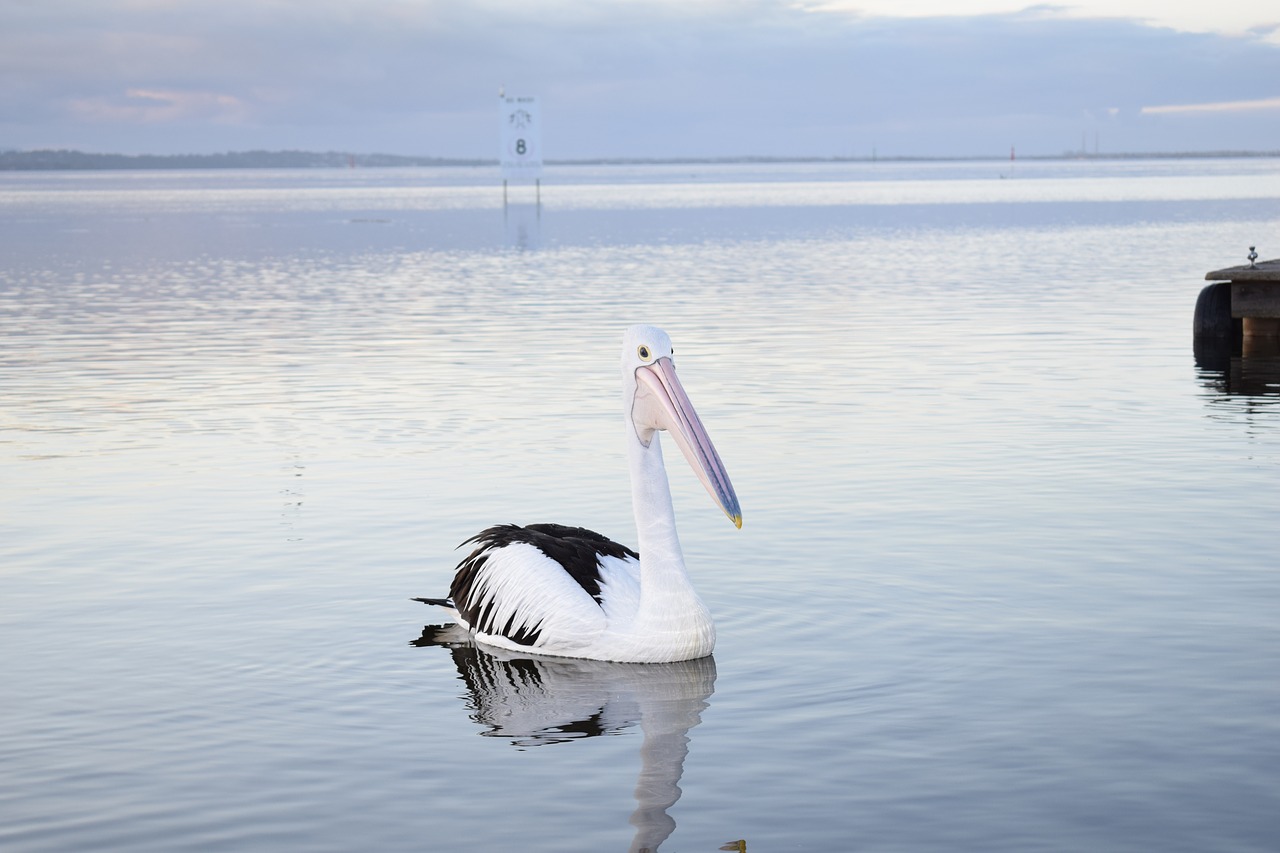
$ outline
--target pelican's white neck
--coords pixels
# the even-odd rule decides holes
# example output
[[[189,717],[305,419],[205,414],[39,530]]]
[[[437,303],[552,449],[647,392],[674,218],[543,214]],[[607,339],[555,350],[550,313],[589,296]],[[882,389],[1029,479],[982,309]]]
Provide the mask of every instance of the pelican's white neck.
[[[664,636],[681,645],[696,645],[701,654],[709,654],[714,643],[714,630],[709,611],[696,592],[687,572],[676,528],[674,509],[658,433],[654,432],[648,446],[643,445],[636,433],[628,412],[626,429],[634,514],[636,522],[640,560],[640,603],[635,626],[653,640]]]
[[[637,527],[639,549],[642,566],[687,576],[675,524],[674,510],[658,433],[654,432],[647,447],[643,444],[628,420],[628,450],[631,478],[633,509]]]

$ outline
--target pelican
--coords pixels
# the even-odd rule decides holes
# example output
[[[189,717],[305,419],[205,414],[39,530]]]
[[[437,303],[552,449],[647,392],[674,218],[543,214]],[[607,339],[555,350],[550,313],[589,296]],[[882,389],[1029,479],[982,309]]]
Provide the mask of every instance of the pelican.
[[[445,608],[478,643],[502,649],[553,656],[625,662],[659,663],[692,660],[711,654],[715,639],[714,622],[688,577],[677,534],[670,490],[657,432],[668,431],[715,502],[739,529],[743,523],[738,500],[718,455],[676,375],[670,337],[658,327],[637,324],[626,331],[622,351],[624,433],[640,553],[587,529],[556,524],[502,525],[488,528],[460,545],[477,547],[459,563],[447,598],[413,599]]]

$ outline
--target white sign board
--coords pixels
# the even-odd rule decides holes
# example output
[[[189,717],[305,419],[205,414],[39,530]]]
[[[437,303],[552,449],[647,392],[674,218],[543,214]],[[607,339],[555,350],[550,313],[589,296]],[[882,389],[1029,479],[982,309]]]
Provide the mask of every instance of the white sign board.
[[[536,97],[499,96],[500,146],[500,161],[503,179],[540,179],[542,172],[541,127],[540,113]]]

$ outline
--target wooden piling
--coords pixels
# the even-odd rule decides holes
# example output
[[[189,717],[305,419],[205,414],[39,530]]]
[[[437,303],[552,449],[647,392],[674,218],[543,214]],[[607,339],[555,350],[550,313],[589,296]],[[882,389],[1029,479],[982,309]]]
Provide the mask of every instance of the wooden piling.
[[[1193,328],[1195,337],[1229,342],[1236,348],[1244,338],[1280,338],[1280,258],[1212,271],[1205,275],[1205,280],[1213,282],[1202,290],[1196,304]]]

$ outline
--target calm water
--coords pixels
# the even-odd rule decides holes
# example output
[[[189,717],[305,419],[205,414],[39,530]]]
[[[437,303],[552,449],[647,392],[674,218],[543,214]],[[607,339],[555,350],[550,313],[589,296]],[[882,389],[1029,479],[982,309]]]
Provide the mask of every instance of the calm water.
[[[0,174],[0,846],[7,851],[384,850],[713,851],[742,838],[748,851],[1274,851],[1280,819],[1280,357],[1264,355],[1198,367],[1189,334],[1203,272],[1242,261],[1249,245],[1280,257],[1280,162],[1252,161],[612,167],[551,169],[540,192],[513,186],[507,210],[494,174],[484,171]],[[715,659],[662,667],[500,658],[426,631],[437,615],[408,598],[445,591],[460,541],[492,522],[570,521],[633,543],[615,365],[622,328],[639,320],[665,325],[679,349],[681,372],[743,500],[744,530],[726,522],[676,454],[667,453],[687,559],[720,628]]]

